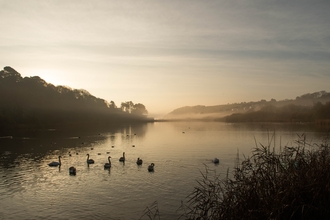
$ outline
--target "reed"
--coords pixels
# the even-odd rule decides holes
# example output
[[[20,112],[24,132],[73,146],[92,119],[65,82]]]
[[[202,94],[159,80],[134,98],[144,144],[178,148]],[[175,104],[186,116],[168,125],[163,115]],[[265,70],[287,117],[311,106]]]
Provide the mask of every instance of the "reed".
[[[155,201],[151,204],[150,208],[148,205],[145,209],[139,219],[140,220],[147,218],[150,220],[156,220],[156,219],[160,220],[160,215],[158,206],[158,202],[156,201]]]
[[[181,209],[183,213],[181,219],[268,219],[330,219],[330,151],[327,139],[321,145],[307,143],[305,134],[298,136],[298,139],[293,147],[281,147],[277,153],[275,147],[271,147],[272,140],[268,141],[268,145],[257,144],[251,156],[243,160],[234,170],[230,179],[228,171],[226,178],[221,178],[216,172],[211,170],[206,165],[206,172],[201,172],[202,178],[197,181],[197,185],[189,196],[187,204],[182,204]]]

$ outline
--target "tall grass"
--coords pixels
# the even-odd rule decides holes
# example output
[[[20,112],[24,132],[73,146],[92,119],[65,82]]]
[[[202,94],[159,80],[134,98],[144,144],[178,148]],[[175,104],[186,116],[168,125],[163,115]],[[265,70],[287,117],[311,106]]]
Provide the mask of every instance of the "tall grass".
[[[154,220],[156,219],[160,220],[160,215],[158,206],[158,202],[156,201],[155,200],[149,208],[149,206],[145,208],[145,209],[142,216],[140,216],[139,220],[146,219],[146,218],[150,220]]]
[[[330,155],[329,140],[325,138],[322,144],[311,144],[306,141],[306,135],[300,135],[294,146],[290,147],[286,146],[277,150],[275,148],[275,132],[272,137],[268,139],[268,145],[257,144],[250,157],[245,158],[240,164],[237,156],[237,165],[231,174],[227,171],[226,177],[221,178],[219,174],[205,166],[205,172],[201,172],[201,178],[197,180],[197,184],[191,194],[187,196],[189,202],[183,203],[179,209],[182,214],[179,219],[195,220],[222,219],[228,220],[247,219],[330,219]],[[150,207],[147,207],[140,219],[147,217],[150,219],[160,219],[157,202]],[[274,143],[273,147],[270,146]]]
[[[202,179],[197,181],[197,185],[192,193],[188,196],[189,200],[187,204],[182,205],[183,214],[180,218],[187,219],[273,219],[330,219],[330,151],[327,139],[320,145],[307,143],[305,135],[298,136],[295,147],[285,147],[278,152],[270,146],[270,140],[267,146],[260,144],[255,147],[251,157],[246,158],[234,169],[233,176],[229,178],[227,172],[227,177],[221,179],[220,176],[206,167],[206,171],[202,175]]]

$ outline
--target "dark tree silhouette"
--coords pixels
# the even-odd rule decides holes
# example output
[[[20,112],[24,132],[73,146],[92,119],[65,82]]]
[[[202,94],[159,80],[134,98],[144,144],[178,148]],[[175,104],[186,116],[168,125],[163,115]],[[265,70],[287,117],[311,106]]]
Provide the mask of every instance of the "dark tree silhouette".
[[[64,86],[55,86],[49,83],[37,76],[22,78],[17,71],[10,67],[5,67],[0,73],[0,128],[20,126],[41,126],[43,127],[61,125],[77,125],[104,124],[125,122],[148,121],[153,120],[146,117],[146,110],[141,114],[130,114],[134,109],[134,102],[125,102],[124,108],[118,108],[113,101],[109,102],[91,95],[88,91],[81,89],[74,89]]]
[[[140,115],[147,115],[148,113],[148,112],[146,108],[143,104],[139,103],[135,104],[134,103],[132,113]]]
[[[126,101],[128,102],[122,102],[121,105],[121,109],[126,112],[129,113],[131,113],[133,109],[134,105],[135,104],[131,101]]]

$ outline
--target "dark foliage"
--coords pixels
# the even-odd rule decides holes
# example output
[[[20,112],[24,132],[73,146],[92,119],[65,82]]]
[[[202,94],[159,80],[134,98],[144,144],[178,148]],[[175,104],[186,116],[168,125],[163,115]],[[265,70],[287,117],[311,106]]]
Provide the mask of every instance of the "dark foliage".
[[[293,121],[302,121],[300,122],[315,120],[313,107],[317,103],[324,105],[328,102],[330,102],[330,93],[322,91],[310,93],[299,96],[294,99],[287,99],[278,101],[274,99],[267,101],[263,99],[258,101],[245,102],[211,106],[188,106],[176,109],[164,117],[168,119],[193,120],[191,119],[200,120],[213,120],[233,122],[238,122],[269,121],[284,122]],[[318,115],[317,120],[321,118],[324,119],[324,115]]]
[[[182,207],[185,211],[181,218],[188,219],[224,219],[228,220],[233,219],[330,219],[330,150],[327,139],[320,145],[312,145],[307,143],[305,135],[301,135],[296,143],[295,147],[285,147],[277,153],[273,147],[261,145],[256,147],[251,157],[244,160],[235,170],[231,179],[229,177],[222,179],[214,172],[210,176],[211,171],[207,168],[205,173],[192,193],[188,198],[190,199],[188,205]]]
[[[2,129],[10,127],[24,127],[29,126],[40,127],[76,125],[76,126],[114,123],[146,121],[151,120],[146,117],[147,112],[143,104],[133,104],[131,111],[135,113],[123,111],[121,108],[117,108],[113,101],[109,102],[94,96],[85,90],[72,89],[65,86],[55,86],[46,82],[38,76],[22,78],[20,74],[11,67],[5,67],[0,73],[0,123]]]
[[[246,113],[239,113],[224,117],[223,121],[230,122],[315,122],[321,120],[330,120],[330,102],[323,104],[320,101],[313,106],[300,106],[291,104],[280,107],[276,107],[270,104],[266,105],[262,108],[260,110]]]

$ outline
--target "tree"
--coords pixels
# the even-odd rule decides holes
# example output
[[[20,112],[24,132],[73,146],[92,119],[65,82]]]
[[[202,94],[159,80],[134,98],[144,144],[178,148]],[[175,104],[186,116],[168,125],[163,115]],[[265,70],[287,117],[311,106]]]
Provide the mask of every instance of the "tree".
[[[131,113],[133,109],[134,103],[132,101],[128,101],[126,102],[122,102],[121,105],[121,109],[126,112],[129,113]]]
[[[142,115],[147,115],[148,113],[147,109],[146,108],[143,104],[139,103],[133,105],[132,113]]]
[[[110,109],[116,109],[117,107],[114,101],[110,101],[109,106]]]

